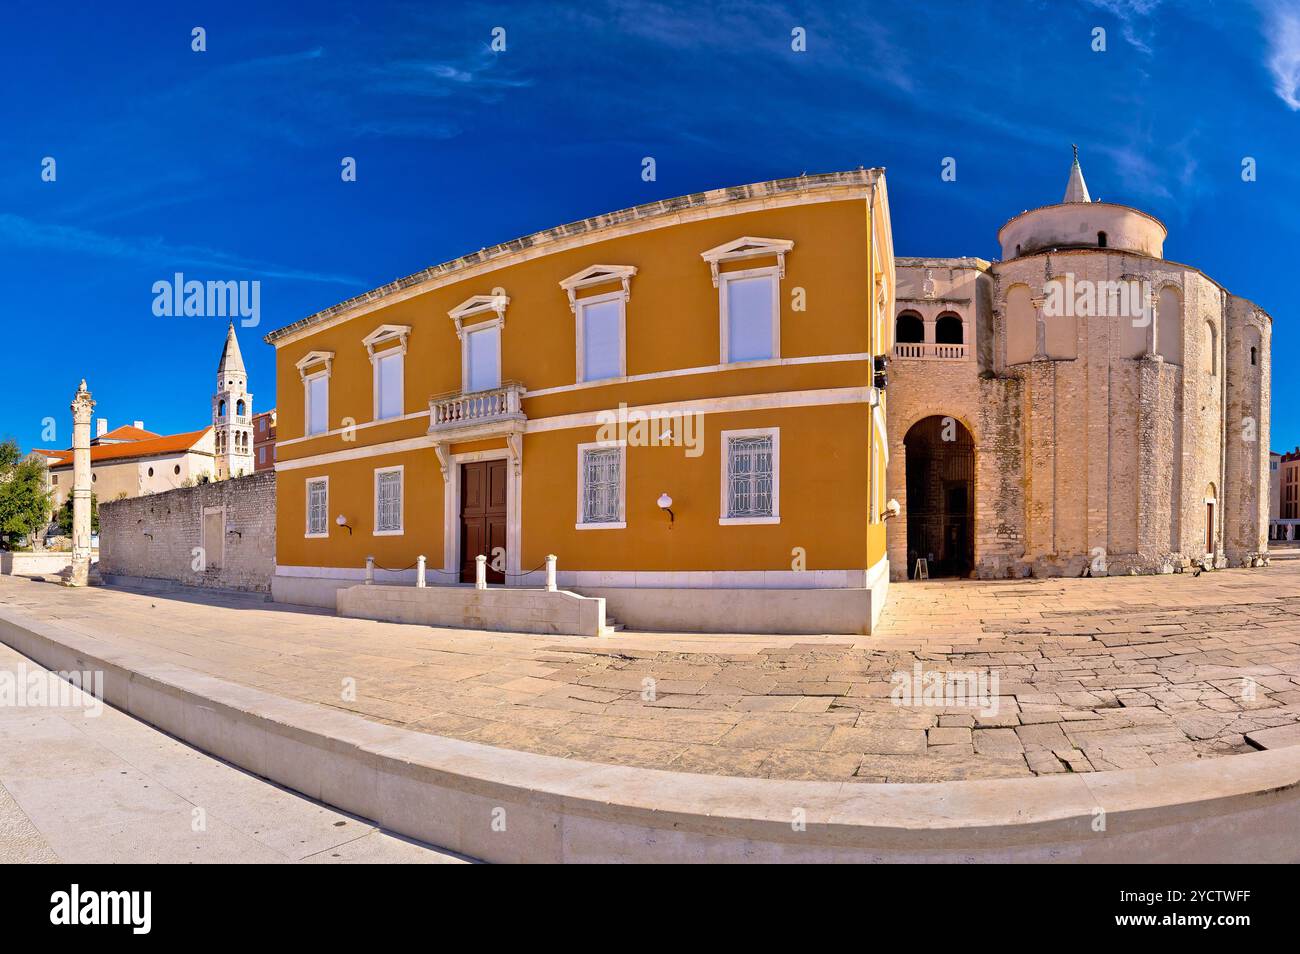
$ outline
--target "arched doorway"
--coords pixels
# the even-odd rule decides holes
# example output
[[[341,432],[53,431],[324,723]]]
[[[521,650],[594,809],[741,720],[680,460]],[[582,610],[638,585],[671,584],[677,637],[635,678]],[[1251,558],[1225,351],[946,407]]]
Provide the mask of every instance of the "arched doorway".
[[[914,576],[918,558],[926,558],[930,577],[953,576],[968,577],[974,566],[974,441],[966,427],[954,417],[933,415],[916,422],[904,437],[906,477],[907,570],[909,579]]]

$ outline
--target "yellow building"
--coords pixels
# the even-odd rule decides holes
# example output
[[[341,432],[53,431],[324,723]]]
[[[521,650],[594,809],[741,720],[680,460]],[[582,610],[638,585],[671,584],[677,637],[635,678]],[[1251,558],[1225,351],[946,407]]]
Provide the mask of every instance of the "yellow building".
[[[488,556],[490,582],[537,586],[547,554],[557,554],[560,587],[606,599],[610,613],[629,625],[653,629],[735,632],[866,632],[880,612],[889,578],[885,540],[885,398],[874,359],[892,348],[894,259],[883,170],[860,170],[723,189],[643,205],[528,236],[433,267],[308,317],[265,337],[277,349],[277,570],[272,589],[279,600],[333,606],[336,589],[362,581],[366,557],[374,556],[377,580],[413,580],[417,555],[427,556],[430,586],[473,581],[476,555]]]

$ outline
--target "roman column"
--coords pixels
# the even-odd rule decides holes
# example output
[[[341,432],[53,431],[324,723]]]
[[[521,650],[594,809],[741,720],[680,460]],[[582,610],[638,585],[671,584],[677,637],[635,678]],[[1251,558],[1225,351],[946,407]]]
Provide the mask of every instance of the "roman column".
[[[69,586],[84,586],[88,584],[91,561],[91,503],[90,428],[95,403],[83,378],[71,405],[73,416],[73,518],[72,533],[73,543],[71,575],[68,581]]]

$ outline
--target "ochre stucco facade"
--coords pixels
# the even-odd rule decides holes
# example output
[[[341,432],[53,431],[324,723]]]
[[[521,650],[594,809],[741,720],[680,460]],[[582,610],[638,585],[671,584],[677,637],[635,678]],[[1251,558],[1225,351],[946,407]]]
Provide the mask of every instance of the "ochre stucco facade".
[[[410,578],[417,556],[427,556],[430,585],[459,581],[467,559],[474,466],[499,459],[504,525],[489,557],[508,585],[537,584],[547,554],[557,554],[561,586],[606,597],[617,614],[619,591],[652,588],[694,608],[699,629],[726,629],[727,606],[745,590],[858,590],[862,615],[853,631],[866,631],[879,611],[887,584],[885,391],[876,387],[874,360],[892,347],[893,259],[883,172],[860,170],[721,190],[631,209],[530,236],[430,269],[270,334],[277,351],[277,596],[332,605],[334,590],[361,580],[367,556],[374,556],[378,578]],[[609,377],[584,381],[584,363],[613,360],[579,347],[579,336],[613,326],[587,322],[601,302],[621,305],[617,370]],[[472,341],[489,341],[499,335],[499,372],[476,390]],[[584,506],[608,507],[615,482],[618,512],[589,521]],[[591,471],[602,447],[620,450],[619,464]],[[605,429],[622,405],[631,416],[627,435]],[[765,288],[774,289],[771,347],[766,340]],[[637,413],[665,416],[637,432]]]

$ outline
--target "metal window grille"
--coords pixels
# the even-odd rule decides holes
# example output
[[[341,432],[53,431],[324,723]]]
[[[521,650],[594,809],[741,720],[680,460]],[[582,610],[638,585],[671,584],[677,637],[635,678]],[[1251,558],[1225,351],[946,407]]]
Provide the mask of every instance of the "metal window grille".
[[[394,472],[379,473],[377,481],[376,531],[395,531],[401,529],[401,472]]]
[[[621,452],[617,449],[584,451],[583,500],[583,523],[619,522],[620,517],[620,478]]]
[[[728,517],[773,517],[772,491],[773,487],[773,437],[769,436],[728,438]]]
[[[313,481],[308,485],[309,507],[308,532],[314,534],[324,534],[327,530],[327,484],[323,481]]]

